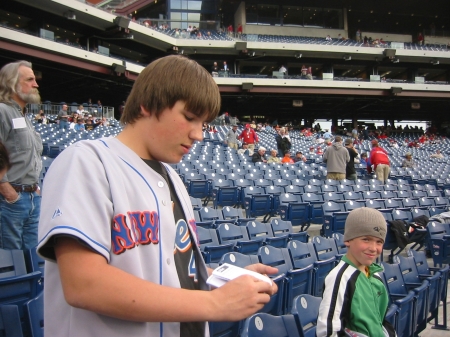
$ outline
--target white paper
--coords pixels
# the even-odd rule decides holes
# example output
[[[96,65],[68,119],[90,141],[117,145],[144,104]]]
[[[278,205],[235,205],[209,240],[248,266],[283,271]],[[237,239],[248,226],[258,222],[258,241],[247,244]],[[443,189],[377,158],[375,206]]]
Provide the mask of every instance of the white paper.
[[[13,128],[16,129],[26,128],[27,127],[26,122],[24,117],[19,117],[21,118],[16,118],[12,119],[13,124]]]
[[[227,282],[236,278],[243,275],[250,275],[262,281],[266,282],[270,285],[272,285],[272,282],[270,278],[264,275],[242,268],[232,265],[226,263],[216,268],[213,272],[211,276],[207,279],[207,283],[212,286],[219,287],[223,285]]]

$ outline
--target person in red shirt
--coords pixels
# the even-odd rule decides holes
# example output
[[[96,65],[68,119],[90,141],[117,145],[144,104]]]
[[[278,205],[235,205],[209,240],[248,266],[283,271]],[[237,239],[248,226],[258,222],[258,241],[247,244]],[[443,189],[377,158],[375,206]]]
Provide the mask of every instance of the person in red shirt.
[[[291,158],[291,154],[289,150],[285,151],[283,159],[282,158],[281,162],[284,163],[294,164],[294,160]]]
[[[252,156],[254,152],[255,146],[255,144],[259,142],[259,141],[258,137],[256,133],[250,126],[250,124],[246,124],[245,128],[239,136],[238,139],[242,140],[243,142],[248,144],[249,155]]]
[[[323,151],[321,147],[317,147],[317,149],[316,154],[321,155],[323,154]]]
[[[372,148],[369,160],[372,166],[373,165],[377,180],[384,182],[388,179],[390,171],[390,162],[387,154],[385,150],[380,147],[379,146],[378,142],[375,138],[372,142]]]

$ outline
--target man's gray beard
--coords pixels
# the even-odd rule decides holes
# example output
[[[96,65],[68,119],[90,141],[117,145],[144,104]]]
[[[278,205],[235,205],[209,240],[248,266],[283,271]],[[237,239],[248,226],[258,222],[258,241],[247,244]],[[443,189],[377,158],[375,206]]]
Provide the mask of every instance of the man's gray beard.
[[[25,102],[31,104],[38,104],[41,102],[41,98],[40,97],[39,92],[37,89],[33,89],[34,92],[31,92],[27,94],[23,93],[20,89],[21,89],[20,87],[18,91],[17,89],[17,95]]]

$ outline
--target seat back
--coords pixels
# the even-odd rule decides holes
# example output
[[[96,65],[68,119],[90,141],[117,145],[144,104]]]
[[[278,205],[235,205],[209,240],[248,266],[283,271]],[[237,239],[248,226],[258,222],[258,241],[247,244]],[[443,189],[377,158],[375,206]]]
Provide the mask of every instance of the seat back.
[[[316,332],[317,320],[319,312],[320,304],[322,300],[320,297],[316,297],[308,294],[303,294],[294,298],[292,307],[291,311],[295,318],[298,326],[303,337],[316,337]]]
[[[41,293],[35,298],[29,301],[25,304],[26,308],[31,337],[44,337],[44,303],[43,296],[44,298],[43,292],[39,292]]]
[[[293,315],[273,316],[269,314],[262,313],[258,313],[253,315],[245,320],[241,337],[271,337],[275,336],[280,337],[300,337],[299,333],[297,328],[295,319]]]

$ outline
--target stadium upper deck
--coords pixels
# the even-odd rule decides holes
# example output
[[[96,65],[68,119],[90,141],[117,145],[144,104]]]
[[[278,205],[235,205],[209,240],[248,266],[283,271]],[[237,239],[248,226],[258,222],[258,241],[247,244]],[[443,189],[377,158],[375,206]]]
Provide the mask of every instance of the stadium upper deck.
[[[118,16],[76,0],[18,0],[0,4],[1,31],[0,46],[2,50],[2,64],[16,58],[29,58],[34,64],[36,70],[42,73],[41,90],[46,99],[56,101],[65,86],[82,100],[91,95],[111,96],[109,105],[117,105],[125,98],[134,78],[142,70],[144,65],[153,59],[175,51],[189,56],[208,68],[216,61],[226,60],[231,67],[230,76],[216,78],[223,94],[224,109],[231,110],[233,114],[268,115],[280,112],[293,113],[292,100],[296,98],[303,101],[302,118],[327,118],[370,117],[376,114],[376,118],[425,120],[432,115],[436,117],[447,109],[450,86],[444,85],[449,79],[450,53],[441,45],[407,49],[399,49],[391,46],[372,48],[354,43],[322,43],[323,38],[310,39],[316,43],[301,41],[283,41],[282,36],[277,36],[278,41],[271,41],[228,38],[224,39],[182,39],[169,35],[171,31],[147,27],[143,20],[114,21]],[[311,66],[315,80],[307,81],[297,79],[303,63]],[[277,70],[282,63],[287,67],[289,76],[281,79],[272,79],[272,71]],[[383,104],[394,97],[392,87],[402,88],[395,94],[400,104]],[[386,82],[370,82],[369,78],[374,73],[386,78]],[[421,103],[422,111],[411,110],[411,98]],[[41,28],[54,34],[51,40],[41,37]],[[322,105],[320,97],[325,101],[333,100],[330,105]],[[326,74],[336,81],[322,81]],[[250,90],[243,88],[243,83],[251,83]],[[389,50],[396,54],[393,58],[388,57]],[[262,100],[265,104],[246,103]],[[316,29],[321,34],[329,31]],[[70,45],[65,43],[68,37]]]

